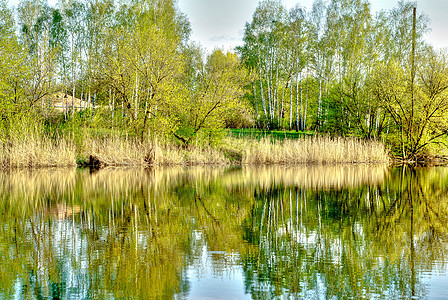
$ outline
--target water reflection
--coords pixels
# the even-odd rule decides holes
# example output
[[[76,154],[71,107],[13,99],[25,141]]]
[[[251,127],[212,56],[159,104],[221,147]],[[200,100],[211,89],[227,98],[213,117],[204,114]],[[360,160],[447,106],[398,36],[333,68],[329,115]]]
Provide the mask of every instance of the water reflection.
[[[440,265],[436,269],[445,271],[447,244],[447,223],[446,188],[443,183],[447,170],[438,169],[436,177],[434,171],[423,170],[417,171],[393,170],[388,180],[380,184],[361,186],[354,188],[325,191],[318,190],[312,191],[301,188],[271,188],[267,193],[263,192],[258,196],[262,201],[257,202],[252,218],[259,221],[252,222],[247,236],[251,243],[259,245],[257,257],[249,256],[245,267],[251,290],[260,299],[278,295],[291,294],[314,298],[365,298],[422,298],[427,291],[418,276],[422,272],[432,272],[436,262]],[[268,289],[260,284],[269,281]]]
[[[448,168],[418,169],[388,169],[382,166],[317,166],[313,167],[208,168],[107,169],[91,174],[88,170],[62,169],[0,173],[0,298],[30,299],[35,298],[140,298],[211,299],[338,298],[422,298],[448,294],[447,280],[448,202]]]

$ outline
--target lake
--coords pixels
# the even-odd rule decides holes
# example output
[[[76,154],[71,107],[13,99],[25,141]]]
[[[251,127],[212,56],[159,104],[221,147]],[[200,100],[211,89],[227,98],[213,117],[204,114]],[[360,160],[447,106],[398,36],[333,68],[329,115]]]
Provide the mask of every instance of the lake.
[[[391,168],[383,166],[348,165],[344,166],[256,167],[179,167],[147,169],[105,169],[95,172],[81,169],[14,170],[0,174],[0,299],[200,299],[386,299],[440,299],[448,297],[448,168]]]

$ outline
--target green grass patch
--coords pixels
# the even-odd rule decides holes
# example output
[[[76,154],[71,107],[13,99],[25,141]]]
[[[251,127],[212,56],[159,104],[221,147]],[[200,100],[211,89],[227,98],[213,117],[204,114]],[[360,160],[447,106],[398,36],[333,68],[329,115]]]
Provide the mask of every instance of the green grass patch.
[[[244,138],[259,139],[269,137],[273,139],[279,140],[290,139],[297,139],[302,138],[306,136],[310,136],[314,135],[314,131],[298,131],[300,132],[292,131],[284,131],[274,130],[270,131],[254,129],[229,129],[229,136],[239,138]]]

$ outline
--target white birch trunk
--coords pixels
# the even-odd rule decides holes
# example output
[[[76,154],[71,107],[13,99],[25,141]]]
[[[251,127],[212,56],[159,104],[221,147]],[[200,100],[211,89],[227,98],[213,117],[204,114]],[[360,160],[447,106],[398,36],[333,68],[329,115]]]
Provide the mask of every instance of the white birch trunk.
[[[84,110],[84,106],[83,95],[84,97],[83,93],[83,89],[81,89],[80,102],[80,111],[83,111]]]
[[[308,97],[309,93],[308,86],[308,81],[306,81],[306,93],[305,106],[304,113],[303,126],[302,130],[306,130],[307,111],[308,103]]]
[[[115,104],[115,90],[112,95],[112,127],[114,124],[114,120]]]
[[[260,91],[262,103],[263,110],[267,124],[267,125],[269,129],[269,122],[267,112],[266,105],[263,92],[262,77],[261,69],[259,70],[260,76]]]
[[[257,127],[258,127],[259,118],[260,118],[259,114],[257,101],[256,94],[256,89],[255,84],[253,81],[252,83],[254,95],[254,101],[256,113],[256,117]]]
[[[74,111],[75,94],[75,82],[73,82],[73,88],[72,103],[72,117],[74,117],[74,113],[75,109]]]
[[[108,102],[109,110],[111,110],[111,88],[109,88],[109,97]]]
[[[269,116],[268,114],[269,120],[270,120],[272,116],[272,108],[271,97],[270,84],[269,75],[269,70],[266,70],[267,89],[268,99],[268,108]]]
[[[317,120],[318,126],[319,128],[321,124],[322,106],[322,79],[320,76],[319,81],[319,89],[318,106],[318,113]]]
[[[292,126],[293,112],[293,90],[292,77],[291,75],[290,84],[290,111],[289,126],[289,130],[292,130]]]
[[[299,73],[297,73],[296,78],[296,130],[302,129],[301,122],[302,124],[303,114],[303,110],[302,93],[302,89],[300,89],[300,120],[299,117]],[[300,80],[300,87],[302,83],[301,82],[301,77]]]
[[[303,103],[303,97],[302,80],[302,76],[300,76],[300,130],[304,131],[304,119],[303,112],[304,114]],[[299,130],[299,119],[297,116],[297,130]],[[297,115],[299,114],[298,107],[298,98],[295,100],[297,101]],[[298,89],[298,86],[297,87]],[[298,94],[297,96],[298,97]]]
[[[139,83],[138,80],[138,75],[136,72],[136,79],[135,92],[134,101],[135,99],[135,104],[134,119],[137,120],[138,114],[138,87]]]
[[[277,114],[277,120],[279,121],[280,118],[279,113],[279,109],[278,92],[278,87],[279,89],[278,80],[278,65],[277,63],[276,74],[276,78],[274,94],[274,117],[276,112]]]
[[[89,87],[88,100],[88,107],[90,110],[91,106],[91,92]]]

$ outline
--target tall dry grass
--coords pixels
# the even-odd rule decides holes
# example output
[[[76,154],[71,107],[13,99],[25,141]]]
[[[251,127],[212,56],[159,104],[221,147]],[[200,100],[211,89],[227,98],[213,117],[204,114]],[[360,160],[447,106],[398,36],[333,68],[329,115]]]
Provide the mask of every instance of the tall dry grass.
[[[132,166],[155,165],[190,165],[213,164],[228,164],[229,161],[222,152],[217,149],[210,147],[197,147],[183,148],[171,143],[162,143],[157,141],[148,141],[142,142],[135,139],[129,139],[117,137],[112,137],[105,139],[91,139],[86,142],[88,151],[84,155],[91,155],[97,158],[102,162],[109,166]]]
[[[279,141],[266,138],[260,140],[252,139],[227,138],[221,146],[200,146],[184,148],[169,141],[148,141],[142,142],[138,139],[124,137],[118,134],[112,134],[103,138],[84,136],[75,143],[74,138],[62,137],[50,138],[39,125],[32,126],[18,123],[9,138],[0,144],[0,163],[2,168],[15,167],[41,167],[76,166],[77,159],[86,160],[91,156],[99,160],[102,164],[110,166],[184,165],[227,164],[259,165],[272,164],[294,165],[303,164],[379,163],[388,162],[390,157],[383,143],[375,141],[367,141],[351,138],[314,137],[295,140],[287,140]]]
[[[292,140],[287,139],[282,141],[274,140],[266,138],[260,140],[234,139],[230,139],[229,143],[232,148],[241,149],[242,155],[242,164],[302,164],[307,163],[328,164],[351,163],[384,163],[389,162],[390,158],[388,150],[383,143],[376,141],[366,141],[353,138],[333,138],[325,136],[318,136],[314,137],[307,137],[302,139]]]
[[[221,150],[217,147],[208,146],[183,148],[168,142],[148,141],[143,143],[138,140],[114,136],[105,139],[90,139],[85,142],[87,151],[84,156],[92,155],[96,157],[102,162],[109,166],[138,165],[188,165],[241,163],[247,165],[270,164],[304,164],[308,163],[327,164],[354,163],[385,163],[389,161],[389,154],[383,143],[376,141],[367,141],[351,138],[314,137],[296,140],[273,141],[267,138],[261,140],[249,139],[228,138]],[[229,148],[234,157],[232,162],[229,156]]]
[[[136,166],[159,165],[190,165],[213,164],[228,164],[230,163],[221,150],[210,147],[193,147],[185,149],[172,144],[149,141],[143,143],[136,139],[128,139],[116,136],[105,138],[87,138],[82,141],[81,149],[86,149],[80,153],[76,147],[81,147],[66,138],[53,139],[44,134],[40,135],[31,134],[11,138],[0,147],[0,168],[31,167],[51,167],[76,166],[78,160],[87,161],[89,156],[93,156],[106,166]]]
[[[50,138],[48,134],[44,132],[42,127],[39,123],[31,124],[19,120],[9,133],[9,137],[1,136],[0,151],[0,167],[4,168],[19,167],[49,167],[76,166],[76,153],[74,144],[69,140],[62,137],[54,138]]]

